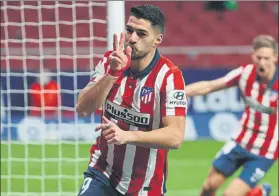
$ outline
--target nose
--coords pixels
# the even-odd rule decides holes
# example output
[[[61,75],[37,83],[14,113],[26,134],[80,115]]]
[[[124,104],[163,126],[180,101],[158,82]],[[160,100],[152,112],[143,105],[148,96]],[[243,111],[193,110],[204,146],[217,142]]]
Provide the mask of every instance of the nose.
[[[261,67],[262,66],[265,64],[265,60],[264,59],[260,59],[259,63]]]
[[[131,44],[133,44],[137,43],[139,37],[138,36],[136,32],[133,32],[131,35],[131,36],[128,42]]]

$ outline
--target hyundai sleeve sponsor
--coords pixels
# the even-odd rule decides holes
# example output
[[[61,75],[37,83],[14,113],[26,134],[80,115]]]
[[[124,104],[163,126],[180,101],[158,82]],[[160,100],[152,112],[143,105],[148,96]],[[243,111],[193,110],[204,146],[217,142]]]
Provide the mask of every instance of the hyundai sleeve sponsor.
[[[180,107],[187,107],[187,100],[186,102],[185,92],[182,90],[172,90],[169,92],[167,92],[167,102],[166,106],[169,108]]]

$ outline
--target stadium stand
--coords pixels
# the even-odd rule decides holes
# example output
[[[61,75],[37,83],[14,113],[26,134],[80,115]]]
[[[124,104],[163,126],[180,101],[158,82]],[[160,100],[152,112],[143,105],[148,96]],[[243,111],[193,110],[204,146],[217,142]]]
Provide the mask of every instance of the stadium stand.
[[[239,2],[238,8],[233,11],[225,11],[221,20],[214,11],[206,11],[204,2],[154,2],[154,4],[160,6],[166,14],[167,22],[165,36],[162,45],[162,51],[178,65],[183,66],[199,65],[200,66],[232,66],[237,65],[241,62],[249,61],[249,56],[246,52],[242,52],[236,48],[235,51],[226,52],[225,47],[249,45],[257,34],[270,34],[278,39],[278,31],[277,27],[278,19],[278,11],[276,14],[276,2]],[[104,37],[107,27],[105,23],[95,22],[93,31],[94,37]],[[59,24],[60,37],[73,38],[73,28],[71,25]],[[76,33],[76,37],[86,37],[90,36],[89,24],[78,24]],[[38,27],[26,24],[26,38],[37,39],[39,36]],[[54,22],[55,18],[55,14],[53,9],[42,9],[42,21],[47,22]],[[42,25],[44,38],[55,38],[56,34],[54,25]],[[22,21],[20,10],[9,9],[8,14],[9,22],[18,22]],[[30,12],[25,12],[25,22],[38,22],[38,11],[30,8]],[[105,18],[106,14],[106,7],[93,7],[93,19]],[[19,26],[11,26],[10,24],[8,31],[10,37],[13,36],[22,39],[22,33]],[[73,20],[72,12],[63,12],[64,7],[59,8],[60,20],[69,21]],[[88,17],[88,9],[82,7],[76,10],[78,16],[77,20],[81,20]],[[95,39],[94,45],[101,53],[106,45],[106,42]],[[224,46],[224,51],[212,53],[210,46]],[[129,13],[129,8],[136,3],[129,1],[126,4],[126,19]],[[77,47],[86,47],[89,43],[85,41],[76,41]],[[51,42],[43,42],[45,47],[55,47],[55,41]],[[60,41],[61,47],[71,46],[72,43]],[[1,39],[5,39],[5,32],[1,25]],[[71,64],[71,62],[61,61],[62,67]],[[28,42],[27,47],[36,47],[37,44]],[[11,45],[15,47],[20,47],[22,43],[15,43]],[[185,47],[197,47],[190,51],[185,49]],[[78,63],[83,64],[89,64],[83,59]],[[54,2],[44,2],[45,5],[52,4]],[[50,69],[53,62],[48,62]],[[14,66],[21,66],[16,63],[13,63]],[[31,5],[36,4],[36,2],[30,2]],[[201,53],[198,51],[204,46]],[[13,2],[14,6],[19,3]],[[145,3],[139,1],[137,4]],[[82,70],[84,66],[80,66]],[[2,49],[4,44],[1,44]],[[174,46],[179,48],[172,48]]]

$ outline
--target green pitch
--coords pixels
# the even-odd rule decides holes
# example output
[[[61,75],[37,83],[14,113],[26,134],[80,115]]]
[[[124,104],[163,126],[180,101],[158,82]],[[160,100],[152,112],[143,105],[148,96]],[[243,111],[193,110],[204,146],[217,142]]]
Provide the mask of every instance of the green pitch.
[[[70,191],[74,196],[82,182],[82,172],[86,169],[88,161],[90,144],[59,144],[38,145],[10,144],[1,144],[1,195],[9,191],[16,192],[20,195],[25,192],[30,192],[35,193],[26,195],[41,195],[40,192],[48,192],[57,195],[57,192],[64,192],[67,196]],[[218,150],[222,147],[223,143],[214,141],[188,141],[183,144],[179,150],[171,150],[169,156],[169,177],[167,183],[168,192],[167,196],[197,196],[210,166],[212,159]],[[263,181],[271,183],[273,187],[272,196],[278,196],[278,164],[277,162],[266,176]],[[221,192],[228,183],[226,183],[222,188],[217,195],[221,195]]]

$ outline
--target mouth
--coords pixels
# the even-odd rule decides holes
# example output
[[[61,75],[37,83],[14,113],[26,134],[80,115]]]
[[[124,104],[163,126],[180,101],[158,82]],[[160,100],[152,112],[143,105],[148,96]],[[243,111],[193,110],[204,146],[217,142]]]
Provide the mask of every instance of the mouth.
[[[257,71],[258,76],[262,77],[260,78],[266,77],[266,69],[262,67],[259,67]]]
[[[265,71],[265,69],[263,68],[259,68],[259,72],[264,73]]]
[[[137,51],[137,49],[131,46],[130,46],[132,50],[133,53]]]

